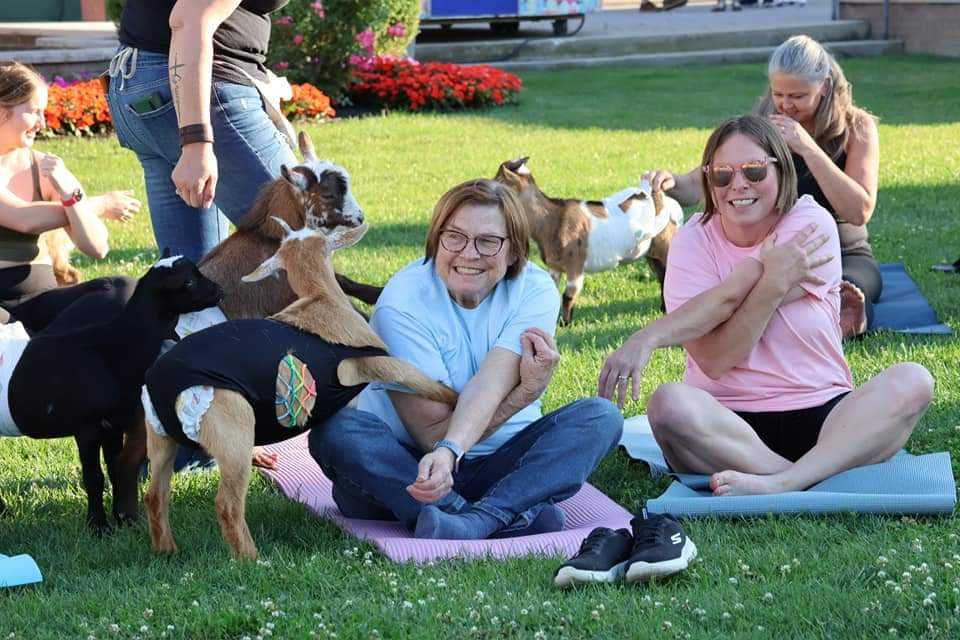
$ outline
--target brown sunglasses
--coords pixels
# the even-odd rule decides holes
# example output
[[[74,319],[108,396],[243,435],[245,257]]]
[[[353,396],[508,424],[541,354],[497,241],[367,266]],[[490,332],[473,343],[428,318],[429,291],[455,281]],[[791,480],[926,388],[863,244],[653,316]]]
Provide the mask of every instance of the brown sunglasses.
[[[712,186],[725,187],[731,183],[738,169],[747,181],[754,183],[762,182],[767,176],[769,163],[777,163],[777,158],[769,157],[764,159],[745,162],[738,167],[727,164],[712,164],[701,167]]]

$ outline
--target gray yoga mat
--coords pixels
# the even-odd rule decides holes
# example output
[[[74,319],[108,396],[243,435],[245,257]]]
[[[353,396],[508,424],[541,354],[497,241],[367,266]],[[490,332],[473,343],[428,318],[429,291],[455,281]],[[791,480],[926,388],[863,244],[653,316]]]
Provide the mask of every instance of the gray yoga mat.
[[[890,263],[880,265],[883,288],[880,298],[874,306],[874,321],[871,330],[886,330],[904,333],[952,335],[953,331],[946,325],[941,323],[915,283],[907,273],[902,263]]]
[[[852,469],[827,479],[805,491],[771,495],[714,497],[709,490],[709,475],[670,474],[676,479],[661,496],[647,501],[646,508],[651,513],[667,513],[684,517],[746,517],[777,513],[808,513],[819,514],[851,512],[893,514],[946,514],[952,512],[956,503],[956,487],[949,454],[944,452],[915,456],[902,451],[886,463]],[[654,439],[645,416],[636,416],[625,421],[623,436],[620,443],[631,457],[646,462],[655,476],[670,473],[661,451]]]

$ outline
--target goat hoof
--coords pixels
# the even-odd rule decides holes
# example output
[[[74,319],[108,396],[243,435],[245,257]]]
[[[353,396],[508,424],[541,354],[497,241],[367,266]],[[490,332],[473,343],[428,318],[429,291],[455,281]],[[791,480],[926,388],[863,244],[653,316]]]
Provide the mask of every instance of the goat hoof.
[[[169,540],[160,540],[152,545],[153,550],[157,553],[164,554],[175,554],[178,550],[176,543],[171,539]]]
[[[131,526],[136,524],[139,520],[139,514],[135,512],[131,514],[124,512],[114,512],[113,516],[118,525],[121,527]]]
[[[96,538],[102,538],[113,533],[114,528],[107,520],[105,515],[101,515],[87,518],[87,525]]]

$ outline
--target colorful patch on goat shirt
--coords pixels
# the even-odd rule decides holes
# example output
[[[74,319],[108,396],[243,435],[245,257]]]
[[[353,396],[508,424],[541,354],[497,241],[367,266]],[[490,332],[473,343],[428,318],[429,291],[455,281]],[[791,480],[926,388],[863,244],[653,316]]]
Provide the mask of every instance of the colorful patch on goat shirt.
[[[317,393],[315,381],[306,364],[290,353],[279,361],[275,400],[277,421],[282,426],[289,428],[303,428],[307,423],[316,402]]]

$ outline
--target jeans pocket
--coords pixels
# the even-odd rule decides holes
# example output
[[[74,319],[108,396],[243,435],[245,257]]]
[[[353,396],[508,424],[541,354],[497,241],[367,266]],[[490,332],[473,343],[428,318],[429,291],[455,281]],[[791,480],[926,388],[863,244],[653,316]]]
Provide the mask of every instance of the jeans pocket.
[[[177,118],[169,83],[165,80],[148,86],[137,87],[137,91],[126,91],[118,97],[123,113],[124,126],[117,126],[118,136],[124,145],[138,153],[159,155],[175,163],[180,156],[180,148]]]

